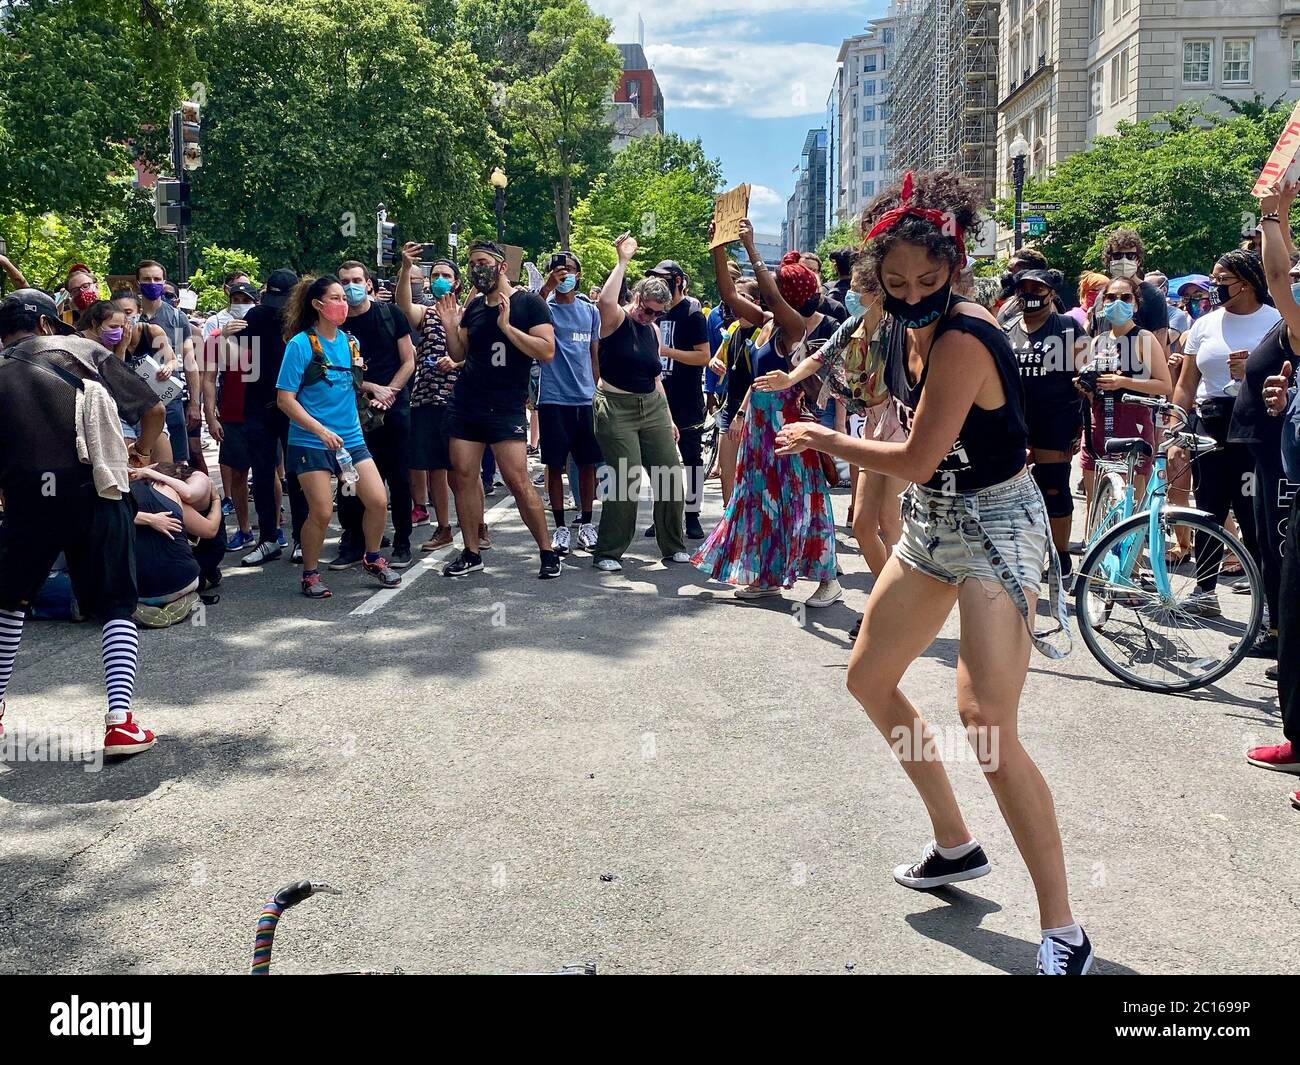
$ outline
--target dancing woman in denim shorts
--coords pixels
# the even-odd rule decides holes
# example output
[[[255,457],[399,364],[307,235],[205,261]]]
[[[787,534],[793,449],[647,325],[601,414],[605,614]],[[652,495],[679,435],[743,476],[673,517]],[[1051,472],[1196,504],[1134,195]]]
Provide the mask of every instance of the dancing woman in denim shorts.
[[[956,604],[960,613],[960,647],[957,671],[957,710],[1035,885],[1042,927],[1039,973],[1081,976],[1092,965],[1092,946],[1070,911],[1062,847],[1050,790],[1017,735],[1017,712],[1032,646],[1055,659],[1062,654],[1033,630],[1042,567],[1049,558],[1054,616],[1064,630],[1065,608],[1044,500],[1025,467],[1027,436],[1014,353],[991,313],[951,291],[966,261],[963,233],[975,226],[983,198],[972,181],[942,172],[906,178],[867,206],[865,258],[884,292],[884,308],[893,323],[885,352],[885,380],[908,436],[904,442],[857,439],[806,421],[785,426],[777,440],[781,454],[813,449],[907,481],[902,538],[874,588],[849,662],[848,687],[893,748],[930,814],[934,836],[917,862],[893,870],[900,885],[921,890],[981,877],[992,871],[986,856],[964,821],[929,728],[898,686],[911,662],[927,650]]]

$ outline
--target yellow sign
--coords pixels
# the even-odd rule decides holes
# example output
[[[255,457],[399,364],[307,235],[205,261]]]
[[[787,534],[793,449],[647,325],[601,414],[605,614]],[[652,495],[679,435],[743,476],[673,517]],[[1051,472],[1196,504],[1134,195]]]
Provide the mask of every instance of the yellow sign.
[[[742,220],[747,217],[750,195],[750,185],[742,184],[715,198],[714,223],[714,237],[709,247],[714,248],[738,240],[740,232],[739,227]]]

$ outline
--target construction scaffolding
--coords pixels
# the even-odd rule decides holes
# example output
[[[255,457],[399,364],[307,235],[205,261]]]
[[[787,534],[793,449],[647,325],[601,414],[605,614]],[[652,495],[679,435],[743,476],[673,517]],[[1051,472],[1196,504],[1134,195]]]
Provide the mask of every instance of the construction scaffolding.
[[[990,198],[994,195],[996,179],[998,1],[992,0],[896,0],[890,12],[896,20],[888,66],[891,71],[889,96],[889,158],[891,173],[940,169],[957,170],[980,183]]]

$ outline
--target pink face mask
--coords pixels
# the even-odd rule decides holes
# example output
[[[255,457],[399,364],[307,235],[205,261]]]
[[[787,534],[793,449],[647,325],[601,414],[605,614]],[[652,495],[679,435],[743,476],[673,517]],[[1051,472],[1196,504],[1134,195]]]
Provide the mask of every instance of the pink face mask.
[[[348,305],[343,302],[333,301],[322,304],[320,313],[325,320],[337,326],[341,325],[346,321],[348,314]]]

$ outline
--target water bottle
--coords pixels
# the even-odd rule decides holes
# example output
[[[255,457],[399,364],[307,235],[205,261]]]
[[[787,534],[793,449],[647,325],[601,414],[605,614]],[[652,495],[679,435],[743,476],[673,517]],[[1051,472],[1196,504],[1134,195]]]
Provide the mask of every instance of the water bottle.
[[[340,447],[336,452],[336,458],[340,468],[340,479],[342,484],[346,486],[356,484],[359,476],[352,462],[351,456],[346,447]]]

